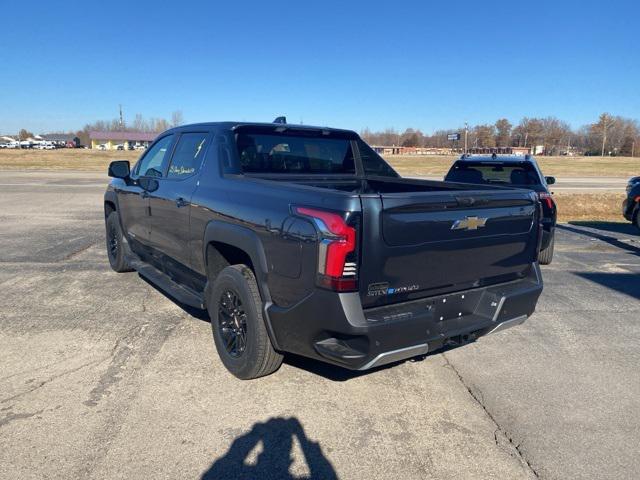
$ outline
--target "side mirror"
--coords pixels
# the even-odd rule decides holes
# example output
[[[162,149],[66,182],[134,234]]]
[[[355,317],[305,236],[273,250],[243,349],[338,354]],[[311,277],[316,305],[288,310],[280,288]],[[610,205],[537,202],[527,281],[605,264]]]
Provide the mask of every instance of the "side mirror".
[[[556,181],[555,177],[551,176],[547,176],[549,177],[545,177],[546,182],[548,185],[552,185],[556,183]]]
[[[153,192],[159,188],[159,183],[156,179],[149,177],[141,177],[138,179],[138,183],[142,189],[149,192]]]
[[[119,161],[114,161],[110,163],[108,170],[108,174],[110,177],[124,179],[128,178],[130,175],[130,166],[129,161],[123,160],[117,160]]]

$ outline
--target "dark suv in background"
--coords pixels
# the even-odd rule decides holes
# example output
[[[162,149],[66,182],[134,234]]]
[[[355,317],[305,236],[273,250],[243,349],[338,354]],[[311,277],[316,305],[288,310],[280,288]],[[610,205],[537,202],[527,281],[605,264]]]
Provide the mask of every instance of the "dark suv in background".
[[[640,229],[640,176],[630,178],[626,188],[626,194],[627,196],[624,201],[622,207],[623,211],[623,215],[627,220],[631,222]]]
[[[543,215],[542,219],[543,233],[539,263],[545,265],[550,264],[553,258],[554,244],[554,233],[557,216],[557,208],[548,186],[555,183],[555,177],[544,177],[533,156],[503,155],[499,156],[495,154],[488,156],[466,154],[455,162],[445,177],[445,181],[464,183],[521,188],[535,191],[541,203]]]

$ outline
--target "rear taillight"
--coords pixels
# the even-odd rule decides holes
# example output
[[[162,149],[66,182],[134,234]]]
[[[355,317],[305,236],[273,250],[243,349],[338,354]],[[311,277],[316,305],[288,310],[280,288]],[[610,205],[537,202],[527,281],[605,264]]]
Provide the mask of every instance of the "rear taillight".
[[[555,206],[553,200],[553,198],[551,194],[547,192],[539,192],[538,195],[540,201],[546,203],[547,207],[552,210]]]
[[[319,243],[318,262],[318,273],[317,277],[319,286],[337,291],[352,291],[357,290],[357,273],[356,228],[348,224],[344,217],[337,213],[305,207],[294,207],[294,212],[298,214],[312,219],[320,232],[321,236]]]
[[[636,196],[634,199],[634,200],[636,203],[640,203],[640,196]]]

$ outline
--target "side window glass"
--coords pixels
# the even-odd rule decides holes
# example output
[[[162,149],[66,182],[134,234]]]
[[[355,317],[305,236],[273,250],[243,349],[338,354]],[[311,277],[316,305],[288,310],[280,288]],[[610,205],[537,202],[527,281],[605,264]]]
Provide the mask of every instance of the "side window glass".
[[[162,177],[166,163],[168,160],[168,151],[172,143],[173,135],[168,135],[157,142],[148,150],[138,166],[137,171],[138,176],[157,177]]]
[[[358,149],[360,153],[363,169],[365,174],[381,176],[397,177],[399,175],[386,162],[365,143],[358,139]]]
[[[181,135],[172,158],[167,177],[175,179],[186,178],[193,175],[199,171],[204,156],[208,133],[186,133]]]

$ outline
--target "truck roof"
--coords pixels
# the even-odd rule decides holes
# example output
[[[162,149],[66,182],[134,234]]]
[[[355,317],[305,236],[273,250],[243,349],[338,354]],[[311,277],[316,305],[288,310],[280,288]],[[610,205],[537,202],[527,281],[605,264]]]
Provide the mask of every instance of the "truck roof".
[[[317,126],[296,124],[280,123],[256,122],[232,121],[219,121],[217,122],[206,122],[183,125],[173,128],[167,131],[179,131],[191,129],[199,127],[220,127],[231,130],[240,127],[252,127],[265,128],[270,127],[274,129],[278,128],[314,131],[320,130],[345,134],[351,134],[358,135],[353,130],[334,128],[323,126]]]

